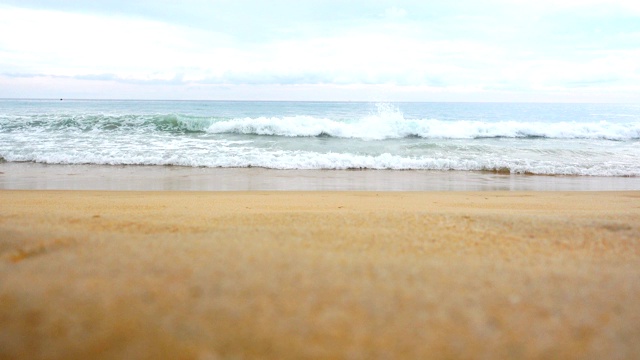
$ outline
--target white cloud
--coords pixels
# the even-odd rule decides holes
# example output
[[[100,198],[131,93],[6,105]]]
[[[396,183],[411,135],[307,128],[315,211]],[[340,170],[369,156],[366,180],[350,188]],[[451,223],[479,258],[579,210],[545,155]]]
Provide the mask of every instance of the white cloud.
[[[498,3],[502,3],[508,5],[514,5],[518,7],[525,7],[529,9],[537,9],[546,12],[552,12],[560,10],[575,9],[582,9],[592,7],[603,6],[610,9],[623,9],[627,11],[630,11],[636,14],[640,14],[640,3],[636,0],[564,0],[560,1],[556,0],[497,0]]]
[[[261,83],[267,80],[306,81],[321,83],[399,83],[416,85],[435,76],[453,78],[464,69],[453,63],[488,57],[494,50],[475,43],[419,40],[397,29],[356,29],[338,36],[275,41],[270,43],[234,46],[233,40],[222,35],[145,20],[9,8],[0,15],[0,33],[18,32],[19,36],[0,36],[0,46],[11,54],[20,54],[12,60],[13,67],[23,73],[73,77],[78,76],[109,74],[125,80],[170,80],[180,76],[187,81],[254,82]]]
[[[640,92],[640,46],[637,42],[639,32],[628,31],[602,35],[598,42],[589,37],[567,17],[551,24],[543,22],[545,14],[562,9],[605,4],[602,0],[570,1],[557,6],[549,0],[509,2],[509,6],[466,12],[450,10],[432,18],[406,4],[401,7],[380,8],[369,18],[356,21],[303,22],[304,31],[296,33],[295,22],[288,21],[288,27],[279,28],[277,23],[270,25],[270,36],[259,41],[241,41],[230,32],[222,32],[216,27],[194,27],[161,21],[130,16],[19,8],[0,5],[0,75],[4,74],[0,96],[7,96],[40,84],[57,82],[61,86],[75,89],[100,85],[104,91],[114,91],[120,83],[120,94],[134,94],[147,84],[144,95],[179,94],[189,97],[240,95],[236,90],[256,86],[246,97],[290,91],[289,98],[303,93],[313,99],[313,87],[317,89],[317,97],[328,96],[331,86],[339,96],[355,91],[380,97],[386,92],[414,99],[422,94],[446,93],[480,98],[490,92],[507,97],[505,91],[532,96],[548,91],[564,91],[576,94],[577,89],[635,94]],[[614,49],[603,45],[609,39],[617,39],[627,47]],[[536,12],[516,11],[517,2],[523,3]],[[633,2],[617,1],[618,6],[634,8]],[[493,0],[493,4],[501,4],[504,0]]]
[[[407,16],[407,11],[401,8],[395,7],[396,6],[385,9],[385,16],[390,19],[398,19],[403,18]]]
[[[166,77],[166,73],[178,68],[197,65],[200,61],[192,56],[197,54],[199,48],[205,41],[217,47],[221,55],[230,50],[226,47],[231,41],[222,34],[203,33],[195,30],[159,22],[121,17],[110,17],[52,11],[11,8],[3,8],[0,15],[0,48],[14,57],[8,65],[16,67],[15,62],[19,64],[23,72],[68,76],[72,76],[99,73],[112,73],[123,77],[144,78]],[[224,56],[219,56],[217,61],[223,61]],[[8,59],[4,58],[0,62],[9,63]]]

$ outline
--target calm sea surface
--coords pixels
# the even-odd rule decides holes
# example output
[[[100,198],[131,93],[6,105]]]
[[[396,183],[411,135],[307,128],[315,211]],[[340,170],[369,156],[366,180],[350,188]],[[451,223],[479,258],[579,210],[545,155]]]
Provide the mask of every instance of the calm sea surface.
[[[202,167],[256,167],[276,169],[402,169],[480,171],[521,174],[640,177],[640,105],[598,104],[430,103],[270,102],[29,100],[0,100],[0,161],[57,164],[143,165]]]

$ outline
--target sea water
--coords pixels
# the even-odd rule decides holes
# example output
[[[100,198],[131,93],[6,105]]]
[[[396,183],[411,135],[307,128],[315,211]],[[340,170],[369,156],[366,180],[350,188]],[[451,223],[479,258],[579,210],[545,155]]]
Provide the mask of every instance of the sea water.
[[[371,169],[481,171],[516,174],[640,177],[640,104],[547,104],[525,103],[414,103],[166,101],[65,100],[0,100],[0,162],[33,162],[51,164],[137,165],[240,168],[251,167],[278,169]]]

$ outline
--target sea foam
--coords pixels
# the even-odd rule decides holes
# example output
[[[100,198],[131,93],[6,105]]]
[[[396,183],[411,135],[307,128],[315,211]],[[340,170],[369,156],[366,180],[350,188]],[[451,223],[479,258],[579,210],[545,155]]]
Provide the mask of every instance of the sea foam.
[[[447,156],[403,156],[386,153],[378,155],[367,155],[335,152],[321,153],[306,151],[265,150],[246,147],[235,147],[219,146],[213,149],[198,151],[186,151],[169,147],[154,150],[129,148],[121,149],[115,147],[83,152],[75,151],[62,152],[33,150],[7,153],[5,157],[7,161],[28,161],[53,164],[148,165],[165,165],[199,167],[256,167],[280,169],[375,170],[432,170],[489,171],[502,173],[552,175],[613,176],[640,176],[640,163],[636,163],[614,159],[584,159],[569,162],[564,159],[531,159],[501,156],[493,152],[473,157],[453,153]]]
[[[212,133],[229,133],[294,137],[327,136],[342,138],[355,138],[371,140],[396,139],[410,137],[429,139],[464,139],[487,138],[531,138],[583,139],[633,140],[640,139],[640,122],[630,123],[614,123],[605,121],[591,122],[569,122],[519,121],[513,120],[492,122],[460,119],[456,120],[418,119],[405,118],[402,112],[391,106],[378,106],[378,111],[369,115],[353,119],[334,119],[305,116],[242,118],[214,121],[205,131]]]

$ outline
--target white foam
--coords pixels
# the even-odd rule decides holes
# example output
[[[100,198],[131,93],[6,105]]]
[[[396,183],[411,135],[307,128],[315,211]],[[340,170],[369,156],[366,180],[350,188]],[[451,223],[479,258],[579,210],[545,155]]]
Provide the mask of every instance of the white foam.
[[[356,138],[368,140],[377,140],[409,137],[413,136],[428,139],[465,139],[501,137],[510,138],[518,138],[539,137],[561,139],[593,139],[626,140],[640,139],[640,122],[631,123],[593,122],[526,122],[510,121],[490,122],[465,120],[447,121],[432,119],[405,119],[402,114],[396,111],[386,111],[350,121],[343,121],[307,116],[241,118],[215,122],[205,130],[211,133],[228,133],[301,137],[325,135],[342,138]]]
[[[614,160],[608,161],[585,161],[573,163],[561,160],[540,160],[500,157],[495,154],[488,154],[470,159],[454,154],[448,157],[408,157],[386,153],[374,156],[345,153],[320,153],[304,151],[292,151],[276,150],[268,151],[253,148],[220,146],[214,149],[186,152],[167,147],[165,151],[137,151],[133,149],[126,151],[111,148],[93,152],[70,151],[66,152],[44,151],[7,152],[3,157],[8,161],[29,161],[54,164],[147,165],[172,165],[198,167],[260,167],[276,169],[388,169],[403,170],[416,169],[431,170],[496,171],[525,174],[607,176],[640,176],[640,164],[627,161]]]

